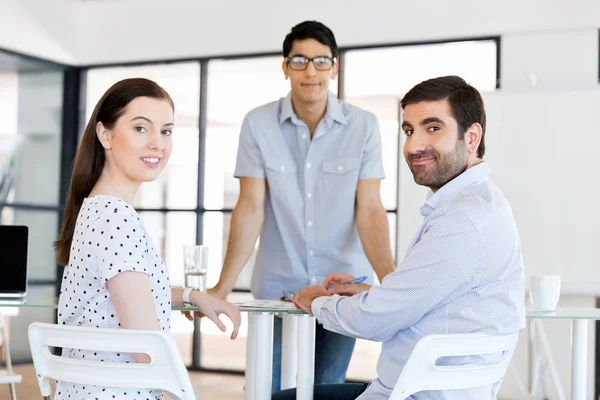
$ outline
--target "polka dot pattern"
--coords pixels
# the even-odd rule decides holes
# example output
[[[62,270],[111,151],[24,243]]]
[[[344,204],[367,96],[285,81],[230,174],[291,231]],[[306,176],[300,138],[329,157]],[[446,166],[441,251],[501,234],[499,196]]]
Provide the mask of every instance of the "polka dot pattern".
[[[106,283],[110,279],[121,272],[134,271],[147,274],[150,278],[152,291],[160,327],[165,331],[170,331],[171,301],[170,285],[168,272],[150,238],[147,234],[136,211],[126,203],[119,199],[111,196],[96,196],[84,199],[75,227],[69,263],[64,272],[59,302],[58,324],[104,328],[120,328],[120,323]],[[95,399],[100,400],[124,399],[155,400],[164,398],[161,392],[156,390],[138,390],[100,387],[88,385],[78,385],[67,382],[57,382],[55,400]],[[62,356],[104,362],[130,363],[135,362],[130,354],[99,352],[80,349],[68,349],[64,348]]]

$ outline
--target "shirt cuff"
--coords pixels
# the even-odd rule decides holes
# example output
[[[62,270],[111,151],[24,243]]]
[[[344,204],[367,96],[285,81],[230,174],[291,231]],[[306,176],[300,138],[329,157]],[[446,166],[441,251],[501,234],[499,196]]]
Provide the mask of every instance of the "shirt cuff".
[[[321,309],[323,305],[331,296],[322,296],[313,300],[311,307],[312,314],[316,317],[317,320],[320,320]]]

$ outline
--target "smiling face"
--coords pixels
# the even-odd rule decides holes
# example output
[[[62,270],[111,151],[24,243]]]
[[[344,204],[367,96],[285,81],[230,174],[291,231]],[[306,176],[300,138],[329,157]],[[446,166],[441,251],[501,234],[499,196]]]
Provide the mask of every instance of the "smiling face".
[[[439,101],[425,101],[407,105],[404,110],[402,128],[406,135],[404,154],[406,160],[417,184],[431,188],[434,192],[463,172],[480,161],[477,157],[477,147],[481,139],[481,125],[476,123],[469,127],[464,134],[459,134],[459,126],[451,111],[449,102],[445,100]]]
[[[292,70],[286,61],[283,61],[282,68],[286,79],[289,79],[291,83],[291,91],[293,102],[299,102],[306,105],[310,105],[327,101],[328,92],[330,81],[337,77],[338,69],[338,62],[334,63],[331,69],[324,71],[316,70],[313,62],[309,62],[304,71]],[[331,58],[332,54],[330,48],[314,39],[294,40],[292,48],[287,57],[302,56],[309,58],[313,58],[323,56]]]
[[[130,102],[112,129],[107,130],[100,121],[96,128],[97,135],[105,150],[106,160],[105,164],[114,180],[124,183],[141,183],[155,180],[166,166],[172,151],[172,134],[174,114],[172,106],[165,100],[146,97],[138,97]]]

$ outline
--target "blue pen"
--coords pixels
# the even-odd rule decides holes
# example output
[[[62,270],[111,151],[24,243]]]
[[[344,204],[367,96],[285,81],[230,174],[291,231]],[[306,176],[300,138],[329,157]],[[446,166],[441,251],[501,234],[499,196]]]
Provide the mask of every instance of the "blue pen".
[[[355,279],[341,284],[340,285],[347,284],[357,284],[367,280],[367,276],[362,276],[360,277]],[[339,285],[333,285],[335,286],[330,286],[326,288],[328,290]]]

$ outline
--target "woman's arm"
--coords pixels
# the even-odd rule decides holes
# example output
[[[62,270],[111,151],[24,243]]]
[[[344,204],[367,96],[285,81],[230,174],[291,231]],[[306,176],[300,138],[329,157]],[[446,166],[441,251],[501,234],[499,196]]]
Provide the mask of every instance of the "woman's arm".
[[[117,315],[119,319],[121,328],[128,329],[151,330],[161,330],[152,294],[150,283],[150,278],[145,273],[130,271],[126,271],[116,275],[107,281],[107,287],[110,293]],[[146,354],[133,354],[133,358],[138,362],[142,363],[146,363],[150,362],[150,357]]]

